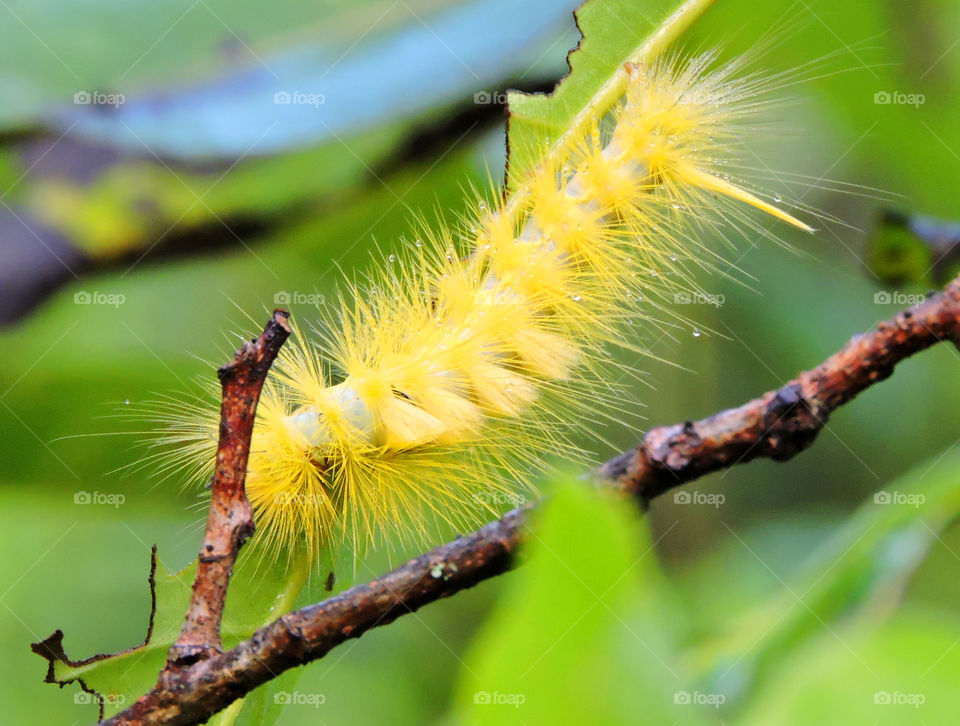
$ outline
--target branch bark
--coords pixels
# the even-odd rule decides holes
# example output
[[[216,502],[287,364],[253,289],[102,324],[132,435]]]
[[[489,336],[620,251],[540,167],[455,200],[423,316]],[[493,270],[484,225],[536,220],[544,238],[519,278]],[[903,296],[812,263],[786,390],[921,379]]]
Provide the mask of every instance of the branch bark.
[[[812,445],[834,410],[851,400],[866,388],[890,376],[900,361],[941,341],[948,341],[960,347],[960,280],[959,276],[940,292],[932,294],[923,302],[878,325],[873,331],[855,336],[839,351],[814,369],[804,372],[783,386],[737,408],[726,410],[702,420],[651,429],[636,448],[612,459],[599,468],[599,474],[647,500],[675,487],[710,473],[759,458],[785,461]]]
[[[511,512],[471,534],[432,550],[373,582],[357,586],[323,602],[284,615],[229,651],[165,673],[154,689],[124,711],[101,723],[111,726],[185,726],[201,723],[230,703],[288,669],[321,658],[335,646],[419,608],[509,570],[523,539],[523,529],[529,506]],[[960,276],[942,291],[866,333],[858,336],[816,368],[742,406],[697,421],[652,429],[636,448],[612,459],[597,470],[598,477],[641,497],[644,501],[702,475],[761,457],[783,462],[811,445],[833,411],[871,385],[889,376],[898,362],[943,340],[960,346]]]
[[[185,666],[222,652],[220,626],[230,577],[240,548],[255,529],[252,509],[246,496],[244,486],[255,414],[260,392],[272,363],[291,331],[286,311],[276,310],[259,338],[242,346],[231,362],[218,370],[222,393],[219,439],[208,520],[190,603],[180,635],[169,651],[165,671]]]

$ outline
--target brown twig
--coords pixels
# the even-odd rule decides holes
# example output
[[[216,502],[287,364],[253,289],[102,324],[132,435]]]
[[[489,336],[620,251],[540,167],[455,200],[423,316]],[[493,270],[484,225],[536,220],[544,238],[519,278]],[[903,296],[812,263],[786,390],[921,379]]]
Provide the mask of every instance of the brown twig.
[[[111,726],[182,726],[201,723],[236,699],[288,669],[321,658],[336,645],[405,614],[506,571],[521,542],[527,507],[514,510],[470,535],[458,539],[421,556],[372,583],[357,586],[323,602],[282,616],[231,650],[175,671],[129,708],[102,723]],[[784,461],[811,445],[832,411],[872,384],[888,377],[898,362],[943,340],[960,346],[960,276],[945,289],[869,332],[855,337],[845,347],[816,368],[742,406],[699,421],[652,429],[637,448],[613,459],[598,469],[600,477],[648,499],[700,476],[760,457]]]
[[[219,439],[207,526],[190,603],[180,635],[168,653],[166,670],[185,666],[222,652],[220,626],[230,577],[240,548],[254,530],[254,519],[244,486],[254,420],[261,389],[272,363],[291,331],[286,311],[276,310],[259,338],[242,346],[231,362],[218,370],[222,393]]]
[[[598,469],[601,477],[614,481],[648,501],[663,492],[712,472],[760,458],[785,461],[811,445],[835,409],[851,400],[867,387],[891,375],[897,363],[914,354],[944,340],[960,345],[960,280],[959,276],[942,291],[931,295],[923,302],[878,325],[875,330],[854,337],[847,345],[816,368],[805,372],[783,386],[737,408],[726,410],[702,420],[655,428],[649,431],[637,447],[612,459]]]

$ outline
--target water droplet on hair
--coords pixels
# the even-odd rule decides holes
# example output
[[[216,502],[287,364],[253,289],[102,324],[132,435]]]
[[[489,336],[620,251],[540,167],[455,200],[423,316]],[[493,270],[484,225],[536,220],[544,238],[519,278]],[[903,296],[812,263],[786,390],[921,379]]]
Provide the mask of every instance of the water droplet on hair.
[[[394,254],[390,254],[388,257],[388,261],[392,263],[396,261],[396,255]]]
[[[696,337],[700,337],[702,333],[701,333],[700,329],[696,328],[694,328],[692,332],[693,336]]]
[[[782,202],[782,196],[779,194],[775,194],[773,198],[774,202],[778,203]]]

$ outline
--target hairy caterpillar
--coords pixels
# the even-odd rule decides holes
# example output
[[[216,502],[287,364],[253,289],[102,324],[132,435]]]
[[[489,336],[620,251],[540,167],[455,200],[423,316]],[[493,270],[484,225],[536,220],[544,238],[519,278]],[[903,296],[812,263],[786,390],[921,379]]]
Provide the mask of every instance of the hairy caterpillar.
[[[697,239],[700,232],[724,233],[724,227],[758,229],[746,210],[752,209],[808,232],[811,228],[726,173],[737,162],[737,145],[763,108],[769,82],[735,62],[716,68],[713,53],[686,60],[667,59],[645,66],[629,63],[626,96],[608,118],[595,118],[583,134],[532,171],[510,198],[492,206],[482,201],[459,228],[430,231],[370,275],[368,285],[352,284],[340,297],[338,309],[323,320],[316,340],[293,342],[282,352],[260,401],[246,488],[256,513],[258,535],[265,548],[315,557],[327,543],[343,540],[356,550],[378,540],[427,534],[433,519],[468,528],[493,504],[520,495],[549,455],[578,456],[570,434],[604,412],[611,389],[600,372],[611,344],[632,347],[630,323],[640,303],[655,310],[678,285],[692,285],[684,263],[709,264],[711,252]],[[216,437],[215,416],[188,406],[177,413],[164,438],[180,463],[198,473],[211,463]]]

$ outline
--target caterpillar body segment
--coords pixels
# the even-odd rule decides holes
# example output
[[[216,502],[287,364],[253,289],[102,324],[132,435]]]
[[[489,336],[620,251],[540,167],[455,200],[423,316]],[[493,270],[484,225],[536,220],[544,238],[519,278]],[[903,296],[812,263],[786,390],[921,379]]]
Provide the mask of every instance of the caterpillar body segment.
[[[369,285],[351,284],[314,342],[296,342],[283,350],[262,396],[249,463],[247,491],[256,512],[258,533],[270,548],[301,551],[311,558],[334,539],[358,549],[378,541],[424,537],[438,520],[463,530],[503,503],[517,501],[550,456],[580,457],[573,435],[610,411],[604,403],[611,389],[601,374],[610,344],[630,344],[629,325],[637,300],[663,295],[688,279],[683,262],[705,263],[709,254],[697,239],[706,231],[744,220],[749,209],[805,231],[811,227],[724,173],[752,119],[763,109],[763,78],[736,76],[737,63],[711,70],[714,57],[710,53],[684,62],[665,60],[646,67],[629,64],[627,95],[608,118],[595,120],[560,161],[543,162],[520,186],[519,198],[489,207],[481,201],[463,229],[434,231],[370,274]],[[195,452],[197,425],[182,426]]]

